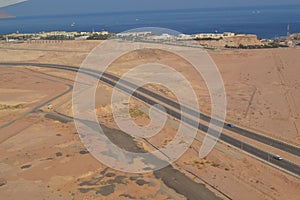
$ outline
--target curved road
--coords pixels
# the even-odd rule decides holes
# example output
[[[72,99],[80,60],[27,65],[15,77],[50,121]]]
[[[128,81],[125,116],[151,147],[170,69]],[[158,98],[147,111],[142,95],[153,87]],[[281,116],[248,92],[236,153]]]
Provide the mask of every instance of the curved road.
[[[201,116],[200,118],[205,121],[224,125],[223,123],[215,119],[212,119],[208,116],[202,114],[186,106],[182,105],[181,106],[177,103],[160,95],[148,90],[144,88],[140,88],[134,92],[129,88],[134,88],[136,85],[124,80],[120,80],[120,78],[111,74],[103,73],[100,79],[101,81],[114,87],[116,87],[124,92],[131,94],[138,99],[150,105],[160,104],[162,102],[176,110],[165,107],[165,111],[171,116],[188,124],[204,132],[209,131],[207,126],[187,117],[186,114],[192,116]],[[246,152],[255,157],[287,172],[300,178],[300,166],[287,160],[282,160],[280,161],[275,159],[273,154],[260,149],[225,134],[221,132],[220,140]],[[232,128],[225,126],[224,128],[246,137],[253,139],[257,141],[271,146],[295,155],[300,157],[300,148],[288,144],[244,129],[237,127]],[[46,68],[52,68],[76,72],[78,72],[79,68],[70,66],[52,64],[30,63],[0,63],[3,66],[16,66],[25,65]],[[95,70],[85,70],[81,69],[81,72],[95,78],[99,78],[100,72]],[[214,135],[216,132],[212,129],[208,134]],[[178,111],[182,110],[185,115],[181,115]],[[156,100],[153,100],[144,95],[150,96]],[[118,85],[115,84],[119,81]]]
[[[300,157],[300,148],[272,138],[256,133],[252,131],[235,126],[236,127],[229,127],[225,124],[223,128],[231,131],[236,133],[240,135],[254,140],[270,146],[292,154]],[[184,105],[182,105],[167,98],[144,88],[138,88],[137,91],[150,96],[178,110],[179,110],[194,117],[200,117],[201,120],[219,125],[221,124],[224,125],[224,123],[217,120],[218,119],[213,119],[209,116],[194,110]],[[45,68],[53,68],[71,71],[77,72],[79,68],[65,65],[50,64],[32,63],[0,63],[0,65],[6,65],[15,66],[24,65],[40,67]],[[119,82],[131,88],[136,88],[136,85],[132,83],[125,80],[122,80],[118,77],[114,75],[106,73],[103,73],[102,81],[103,81],[111,85],[115,86],[115,82]],[[94,76],[96,78],[98,77],[99,71],[86,69],[87,74]],[[107,80],[107,78],[111,80]]]

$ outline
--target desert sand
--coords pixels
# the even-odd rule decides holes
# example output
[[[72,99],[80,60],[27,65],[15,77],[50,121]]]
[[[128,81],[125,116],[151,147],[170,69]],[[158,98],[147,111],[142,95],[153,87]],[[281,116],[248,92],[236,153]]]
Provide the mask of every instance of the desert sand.
[[[1,65],[0,98],[0,199],[185,199],[190,198],[188,192],[176,187],[176,181],[185,183],[192,192],[197,189],[202,192],[204,198],[220,199],[298,199],[300,188],[299,179],[264,163],[238,150],[220,142],[206,158],[200,160],[198,153],[204,135],[200,132],[192,145],[184,155],[170,167],[153,173],[141,174],[132,174],[120,172],[109,168],[95,159],[86,149],[81,142],[72,120],[58,117],[56,113],[72,116],[72,87],[76,74],[72,72],[21,65],[17,67]],[[250,50],[217,50],[209,52],[219,69],[224,81],[228,103],[226,121],[297,146],[300,146],[300,135],[299,106],[300,100],[299,79],[300,48],[287,48],[285,49]],[[0,63],[8,62],[60,64],[78,67],[93,48],[101,43],[97,41],[65,41],[62,43],[0,44]],[[160,61],[173,67],[184,75],[192,83],[198,98],[201,111],[210,114],[210,98],[202,78],[195,77],[195,73],[188,63],[169,53],[160,51],[140,51],[129,54],[115,61],[107,71],[120,76],[135,66],[147,62]],[[97,90],[96,107],[99,122],[115,137],[115,142],[122,146],[122,141],[132,141],[125,134],[119,131],[112,117],[110,99],[112,88],[100,82]],[[152,152],[153,146],[162,147],[172,140],[178,126],[178,121],[170,118],[158,135],[147,140],[136,139],[126,145],[136,144],[131,148],[140,148]],[[141,126],[149,124],[148,106],[134,99],[130,99],[131,115],[134,121]],[[147,87],[158,93],[174,98],[171,91],[156,85],[147,85]],[[298,158],[288,155],[290,159],[299,164]]]

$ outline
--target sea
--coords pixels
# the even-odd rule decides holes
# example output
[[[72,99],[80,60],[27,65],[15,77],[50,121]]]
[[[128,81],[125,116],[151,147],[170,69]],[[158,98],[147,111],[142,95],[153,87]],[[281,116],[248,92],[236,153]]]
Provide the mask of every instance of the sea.
[[[38,16],[19,16],[15,18],[5,19],[0,19],[0,34],[6,34],[15,32],[26,33],[30,33],[54,31],[74,31],[81,32],[100,31],[105,30],[111,32],[117,33],[137,28],[146,27],[158,27],[171,29],[185,34],[206,33],[215,33],[232,32],[239,33],[256,34],[261,38],[273,38],[287,35],[287,32],[294,33],[300,33],[300,3],[299,5],[281,6],[242,7],[228,8],[209,8],[150,11],[120,12],[93,13],[81,14],[50,15]]]

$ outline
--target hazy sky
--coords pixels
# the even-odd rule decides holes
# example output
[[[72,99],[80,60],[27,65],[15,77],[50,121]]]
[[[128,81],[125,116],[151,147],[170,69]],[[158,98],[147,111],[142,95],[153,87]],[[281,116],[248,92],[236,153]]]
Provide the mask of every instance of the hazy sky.
[[[195,8],[212,7],[219,7],[252,6],[256,6],[258,7],[264,5],[264,6],[279,5],[300,4],[299,0],[253,0],[249,1],[243,0],[27,0],[29,1],[15,5],[3,8],[1,8],[16,16],[46,15],[51,14],[69,14],[101,12],[128,11],[162,10],[173,9]]]

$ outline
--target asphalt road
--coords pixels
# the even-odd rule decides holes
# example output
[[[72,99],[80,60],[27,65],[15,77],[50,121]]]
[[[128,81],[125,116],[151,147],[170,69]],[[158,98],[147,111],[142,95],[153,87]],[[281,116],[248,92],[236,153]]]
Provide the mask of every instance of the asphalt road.
[[[190,108],[184,105],[181,105],[165,97],[144,88],[138,88],[137,91],[143,94],[148,95],[172,107],[177,110],[182,110],[182,112],[194,117],[200,117],[201,120],[208,122],[214,123],[218,125],[222,125],[224,129],[226,129],[236,133],[240,135],[254,140],[270,146],[292,154],[300,157],[300,148],[272,138],[256,133],[252,131],[235,126],[233,127],[228,127],[226,123],[221,122],[216,119],[212,119],[211,117]],[[71,71],[77,72],[79,68],[70,66],[53,64],[28,63],[0,63],[0,65],[10,65],[14,66],[23,65],[34,66],[48,68],[53,68]],[[103,73],[102,81],[114,86],[116,82],[120,81],[119,82],[130,88],[137,88],[135,84],[132,83],[125,80],[120,80],[120,78],[114,75],[106,73]],[[90,75],[96,78],[99,77],[96,75],[101,72],[94,70],[89,70],[85,70],[86,74]]]
[[[134,92],[129,88],[134,88],[135,85],[125,80],[121,80],[117,77],[111,74],[103,73],[103,76],[99,79],[103,82],[111,86],[116,87],[124,92],[131,94],[138,99],[150,105],[154,105],[163,103],[175,109],[172,109],[165,107],[165,111],[171,116],[188,124],[204,132],[208,132],[208,127],[188,117],[187,115],[194,116],[200,116],[201,119],[208,122],[212,121],[213,123],[220,124],[220,121],[211,118],[187,107],[188,106],[180,105],[177,103],[160,95],[148,90],[144,88],[140,88]],[[284,159],[280,161],[275,159],[273,154],[262,150],[244,142],[222,133],[220,134],[220,140],[250,154],[279,168],[294,175],[300,176],[300,166],[296,164]],[[300,148],[288,144],[244,129],[237,127],[230,128],[221,123],[225,128],[244,136],[287,152],[295,155],[300,156]],[[0,63],[0,65],[13,66],[33,66],[45,68],[52,68],[64,70],[77,72],[78,68],[64,65],[32,63]],[[100,72],[95,70],[82,70],[81,72],[98,79]],[[211,130],[208,134],[215,135],[215,131]],[[150,96],[156,100],[153,100],[144,95]],[[180,111],[180,107],[184,115],[181,116]],[[119,81],[119,85],[115,85],[117,81]]]

